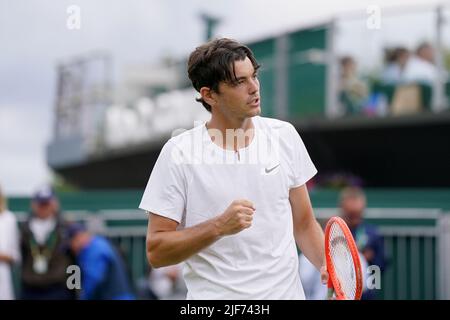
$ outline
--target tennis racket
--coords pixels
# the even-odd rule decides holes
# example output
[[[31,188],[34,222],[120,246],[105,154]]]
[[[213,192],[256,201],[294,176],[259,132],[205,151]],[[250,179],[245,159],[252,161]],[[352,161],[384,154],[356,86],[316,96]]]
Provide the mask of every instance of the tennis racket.
[[[334,293],[336,300],[357,300],[361,299],[362,289],[362,275],[361,264],[358,250],[353,237],[347,225],[344,220],[338,217],[332,217],[327,223],[325,231],[325,250],[327,270],[329,275],[328,286],[328,297],[332,298]]]

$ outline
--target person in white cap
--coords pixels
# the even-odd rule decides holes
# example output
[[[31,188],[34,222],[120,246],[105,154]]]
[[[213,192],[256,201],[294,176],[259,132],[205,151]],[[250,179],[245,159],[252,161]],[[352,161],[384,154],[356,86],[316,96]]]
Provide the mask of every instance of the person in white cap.
[[[64,248],[67,223],[64,221],[59,213],[59,202],[55,194],[52,189],[48,187],[44,187],[36,192],[32,200],[31,205],[32,212],[29,218],[21,227],[21,249],[23,262],[21,278],[22,282],[22,299],[31,300],[53,300],[57,299],[66,300],[71,300],[76,298],[76,292],[67,288],[67,269],[70,265],[75,264],[73,254]]]

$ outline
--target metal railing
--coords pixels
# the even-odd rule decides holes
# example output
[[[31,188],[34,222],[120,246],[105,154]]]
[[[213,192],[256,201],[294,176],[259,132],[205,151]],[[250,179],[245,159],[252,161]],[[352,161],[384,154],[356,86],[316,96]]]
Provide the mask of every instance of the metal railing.
[[[436,209],[368,209],[366,213],[366,219],[378,225],[380,233],[384,236],[385,253],[388,263],[386,269],[382,274],[382,284],[378,295],[378,299],[450,299],[450,276],[447,272],[450,268],[450,214],[446,214]],[[133,210],[108,210],[92,214],[88,212],[69,212],[65,214],[66,219],[74,221],[84,221],[93,232],[107,236],[119,249],[125,258],[134,283],[146,276],[149,270],[145,252],[145,240],[147,229],[147,215],[141,211]],[[337,214],[338,209],[334,208],[315,209],[316,218],[323,223],[330,217]],[[19,220],[25,218],[19,214]]]

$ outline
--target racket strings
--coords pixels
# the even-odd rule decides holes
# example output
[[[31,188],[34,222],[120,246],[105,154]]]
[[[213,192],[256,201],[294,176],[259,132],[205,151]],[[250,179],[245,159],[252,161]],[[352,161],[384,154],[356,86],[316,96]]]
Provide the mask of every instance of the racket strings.
[[[332,261],[338,280],[345,295],[348,299],[354,299],[356,294],[356,272],[351,252],[347,241],[343,231],[337,223],[333,223],[330,232],[329,244]]]

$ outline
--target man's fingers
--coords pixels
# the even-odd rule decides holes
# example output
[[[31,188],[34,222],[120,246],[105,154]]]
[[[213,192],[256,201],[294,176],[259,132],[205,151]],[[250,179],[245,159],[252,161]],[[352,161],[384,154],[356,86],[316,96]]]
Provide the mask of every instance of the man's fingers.
[[[243,207],[243,206],[239,208],[239,212],[244,213],[246,215],[252,215],[254,214],[254,210],[250,208],[246,207]]]
[[[322,284],[326,285],[328,281],[329,277],[329,274],[328,274],[326,266],[322,266],[320,270],[321,276],[321,278]]]
[[[321,278],[322,280],[322,284],[326,285],[328,281],[328,276],[327,274],[323,274]]]
[[[250,208],[254,210],[255,210],[254,204],[250,201],[246,199],[239,199],[241,200],[237,200],[237,202],[238,204],[248,208]]]

